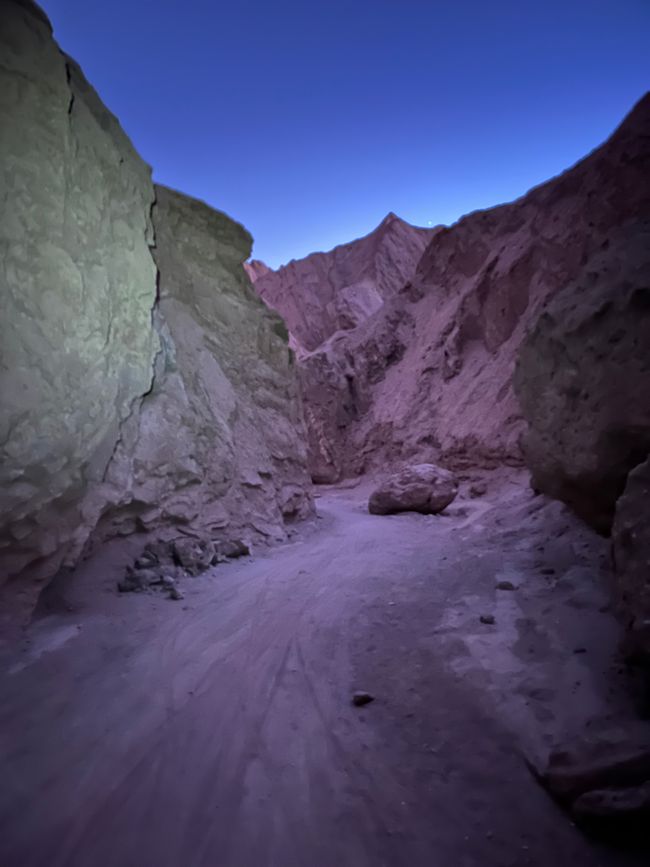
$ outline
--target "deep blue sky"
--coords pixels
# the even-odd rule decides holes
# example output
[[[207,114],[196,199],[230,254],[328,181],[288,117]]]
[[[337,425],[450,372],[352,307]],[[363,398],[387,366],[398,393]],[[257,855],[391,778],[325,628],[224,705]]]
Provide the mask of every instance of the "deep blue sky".
[[[650,0],[326,0],[110,0],[42,0],[61,46],[77,60],[153,169],[157,180],[202,199],[244,223],[255,237],[254,255],[274,265],[367,233],[391,210],[417,225],[449,223],[468,211],[509,200],[570,165],[605,139],[650,84]]]

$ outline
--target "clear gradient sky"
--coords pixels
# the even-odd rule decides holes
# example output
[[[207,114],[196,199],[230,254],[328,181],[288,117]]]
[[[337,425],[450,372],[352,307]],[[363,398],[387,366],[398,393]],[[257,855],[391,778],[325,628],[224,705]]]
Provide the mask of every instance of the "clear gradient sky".
[[[254,255],[274,266],[367,233],[391,210],[417,225],[449,223],[468,211],[508,201],[570,165],[606,138],[650,84],[650,0],[321,0],[42,0],[61,46],[80,62],[86,74],[154,170],[154,179],[204,200],[245,224],[255,237]]]

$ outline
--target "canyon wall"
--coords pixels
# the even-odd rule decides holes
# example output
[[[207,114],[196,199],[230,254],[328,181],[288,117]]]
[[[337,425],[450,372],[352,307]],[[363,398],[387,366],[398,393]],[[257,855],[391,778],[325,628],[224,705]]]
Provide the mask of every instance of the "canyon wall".
[[[400,284],[352,328],[325,331],[310,330],[305,341],[305,323],[293,311],[299,298],[312,310],[336,307],[337,291],[346,292],[332,265],[337,253],[319,254],[317,269],[311,257],[289,266],[302,279],[296,287],[285,279],[283,269],[256,278],[256,288],[286,319],[297,343],[309,349],[300,356],[300,374],[310,439],[310,464],[315,480],[326,481],[407,460],[441,462],[453,468],[523,462],[520,440],[526,426],[511,384],[515,361],[526,333],[553,295],[584,273],[591,259],[600,253],[606,256],[610,237],[630,221],[641,219],[650,212],[650,170],[649,163],[650,97],[644,97],[607,142],[567,172],[534,189],[516,202],[468,215],[449,228],[433,230],[420,261],[400,271]]]
[[[152,214],[157,246],[152,250],[158,270],[159,296],[153,312],[153,326],[160,340],[150,391],[142,397],[138,413],[124,426],[106,477],[112,505],[101,517],[96,532],[103,537],[153,530],[159,538],[169,538],[179,532],[211,540],[246,537],[283,540],[286,524],[311,512],[302,419],[283,322],[259,302],[241,265],[251,251],[252,239],[243,227],[200,202],[158,185]]]
[[[623,491],[629,471],[650,453],[650,217],[644,221],[633,221],[611,236],[605,248],[590,257],[579,278],[569,283],[552,299],[523,342],[515,372],[515,389],[528,425],[523,442],[526,461],[531,470],[534,488],[565,502],[600,532],[610,531],[617,501]]]
[[[363,238],[337,247],[328,253],[315,253],[273,271],[257,260],[246,264],[256,290],[268,306],[281,314],[288,326],[291,344],[298,357],[298,370],[308,433],[309,461],[312,477],[317,482],[331,482],[350,472],[360,472],[365,465],[363,456],[378,445],[373,438],[364,445],[360,454],[350,455],[350,435],[356,424],[371,405],[371,387],[383,377],[385,367],[401,357],[407,337],[401,325],[403,317],[385,313],[412,274],[428,243],[439,230],[414,227],[390,213],[373,232]]]
[[[93,545],[119,534],[143,533],[143,539],[183,531],[185,535],[225,538],[245,532],[254,538],[283,538],[285,524],[310,510],[301,418],[290,357],[280,320],[266,309],[252,291],[241,263],[250,255],[251,238],[239,225],[203,205],[152,184],[150,171],[74,62],[58,49],[45,14],[29,0],[8,0],[0,6],[0,156],[3,211],[0,223],[2,313],[1,336],[0,584],[4,584],[3,610],[16,598],[29,610],[40,587],[62,568],[72,568]]]

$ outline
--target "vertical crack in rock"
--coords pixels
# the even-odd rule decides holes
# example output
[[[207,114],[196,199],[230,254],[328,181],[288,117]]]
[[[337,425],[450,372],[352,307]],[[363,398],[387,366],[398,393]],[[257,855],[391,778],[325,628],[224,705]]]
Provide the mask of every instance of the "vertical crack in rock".
[[[40,588],[63,567],[72,568],[84,552],[119,533],[168,534],[179,526],[196,535],[243,530],[263,538],[283,538],[286,515],[308,513],[310,504],[299,408],[284,343],[271,324],[270,316],[245,283],[241,263],[248,253],[245,231],[222,215],[165,190],[168,215],[160,215],[150,170],[74,62],[53,41],[49,22],[32,3],[11,1],[0,6],[0,108],[3,112],[2,169],[21,181],[6,185],[9,195],[0,224],[0,241],[7,245],[1,340],[3,410],[0,479],[0,576],[21,579],[21,594],[4,584],[2,608],[9,618],[24,619]],[[178,237],[166,230],[163,250],[154,222],[168,218],[190,220]]]

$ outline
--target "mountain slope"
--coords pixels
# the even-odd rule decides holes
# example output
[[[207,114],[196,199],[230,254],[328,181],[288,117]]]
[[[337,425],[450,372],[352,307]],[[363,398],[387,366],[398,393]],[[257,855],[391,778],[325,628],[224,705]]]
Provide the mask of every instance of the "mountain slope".
[[[522,461],[519,441],[524,422],[512,388],[513,367],[522,339],[550,298],[585,271],[594,255],[607,253],[610,237],[631,221],[650,215],[650,94],[642,99],[608,141],[568,171],[533,190],[515,202],[468,215],[451,227],[433,231],[418,264],[400,248],[401,234],[382,251],[396,260],[392,272],[384,257],[382,269],[372,272],[372,261],[358,262],[367,252],[366,239],[325,254],[316,254],[255,282],[260,295],[284,317],[296,342],[309,350],[300,360],[302,387],[309,430],[312,475],[322,482],[406,459],[442,461],[451,467]],[[355,273],[367,280],[366,297],[374,290],[384,302],[344,331],[329,312],[349,280],[341,251],[355,251]],[[390,272],[395,279],[387,293],[380,275]],[[326,310],[325,325],[319,328],[317,315]]]

